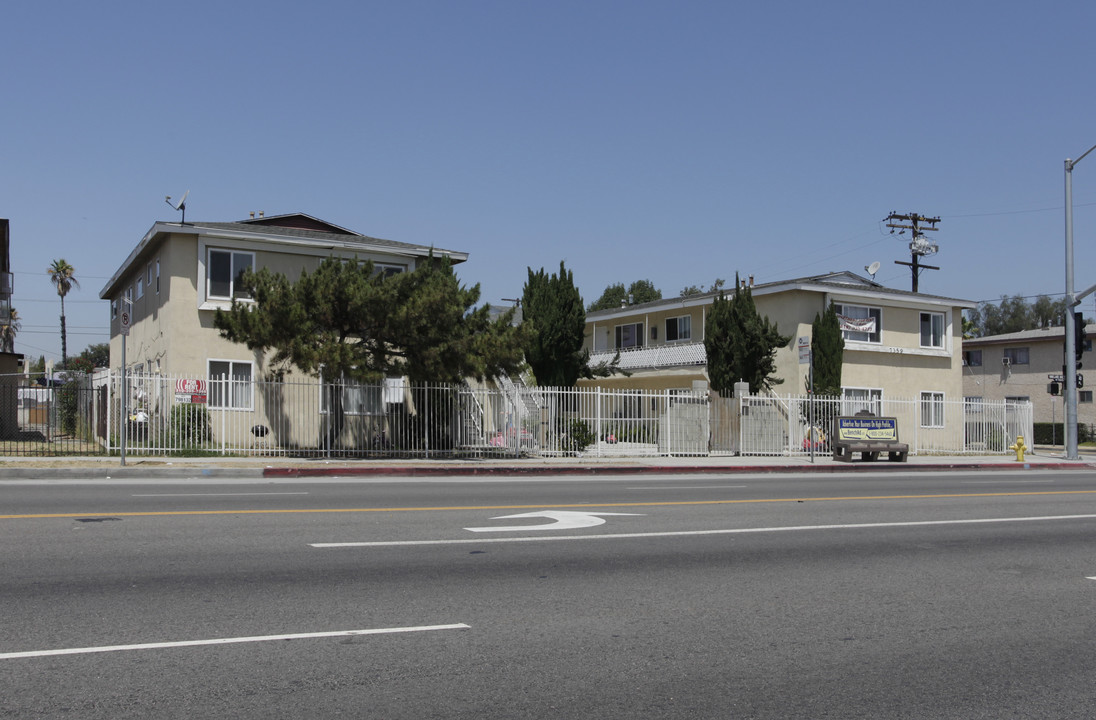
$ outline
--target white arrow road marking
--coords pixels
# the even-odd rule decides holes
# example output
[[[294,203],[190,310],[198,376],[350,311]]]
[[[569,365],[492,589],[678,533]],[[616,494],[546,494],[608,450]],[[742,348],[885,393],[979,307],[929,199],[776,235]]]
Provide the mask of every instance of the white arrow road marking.
[[[463,528],[473,532],[492,532],[538,530],[561,530],[596,526],[605,523],[604,516],[638,516],[642,514],[626,513],[594,512],[566,511],[548,510],[490,518],[493,520],[542,517],[552,519],[553,522],[537,525],[495,526],[489,527]]]

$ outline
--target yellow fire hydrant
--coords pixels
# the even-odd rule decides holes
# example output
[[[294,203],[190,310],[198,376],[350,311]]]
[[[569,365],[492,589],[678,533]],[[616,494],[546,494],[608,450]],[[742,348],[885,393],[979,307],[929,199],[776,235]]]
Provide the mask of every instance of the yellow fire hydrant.
[[[1023,462],[1025,452],[1031,449],[1025,445],[1023,436],[1019,435],[1013,445],[1009,445],[1008,449],[1016,452],[1016,458],[1018,462]]]

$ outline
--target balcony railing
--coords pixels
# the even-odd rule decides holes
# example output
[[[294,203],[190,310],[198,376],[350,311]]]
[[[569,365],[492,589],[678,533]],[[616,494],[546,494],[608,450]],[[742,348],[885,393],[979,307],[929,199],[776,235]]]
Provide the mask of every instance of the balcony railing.
[[[627,370],[702,365],[706,364],[706,355],[703,343],[666,343],[653,346],[620,350],[620,367]],[[612,362],[617,350],[600,350],[591,353],[590,366]]]

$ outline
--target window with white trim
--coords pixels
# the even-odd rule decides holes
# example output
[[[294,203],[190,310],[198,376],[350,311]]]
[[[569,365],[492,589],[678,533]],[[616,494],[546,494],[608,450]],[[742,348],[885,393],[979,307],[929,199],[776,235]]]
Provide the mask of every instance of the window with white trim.
[[[408,268],[404,265],[380,263],[374,263],[374,273],[389,277],[406,272]]]
[[[144,295],[144,277],[138,277],[136,284],[136,298],[141,299]]]
[[[666,342],[673,342],[686,341],[691,339],[691,315],[679,316],[681,317],[669,318],[666,321],[666,329],[665,338]]]
[[[114,298],[111,302],[111,320],[117,319],[118,313],[118,308],[119,300]]]
[[[616,326],[615,331],[615,348],[620,349],[642,347],[644,338],[643,336],[644,328],[644,323],[630,323]]]
[[[938,392],[927,391],[920,394],[921,406],[921,427],[930,428],[941,428],[945,426],[944,417],[944,393]]]
[[[860,388],[844,387],[842,391],[842,403],[841,414],[846,415],[854,415],[858,412],[865,410],[877,416],[881,415],[881,406],[882,388]]]
[[[864,306],[835,304],[835,308],[842,331],[842,336],[846,341],[876,343],[881,343],[881,308]]]
[[[927,312],[920,312],[920,345],[924,348],[937,348],[941,349],[945,347],[944,339],[945,329],[945,317],[943,313]]]
[[[208,365],[208,403],[210,408],[245,410],[253,410],[253,363],[247,361],[209,360]]]
[[[254,254],[249,252],[234,251],[209,248],[206,267],[207,299],[223,299],[230,300],[235,298],[250,299],[249,295],[238,286],[245,270],[254,268]]]

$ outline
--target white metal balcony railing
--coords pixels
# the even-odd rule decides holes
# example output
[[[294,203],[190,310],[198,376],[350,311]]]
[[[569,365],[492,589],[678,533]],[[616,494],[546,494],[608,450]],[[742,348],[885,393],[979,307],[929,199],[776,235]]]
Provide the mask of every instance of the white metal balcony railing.
[[[693,343],[668,343],[645,347],[621,349],[619,367],[627,370],[679,366],[703,365],[707,362],[704,344],[700,342]],[[618,351],[613,350],[600,350],[592,352],[589,363],[593,367],[603,362],[608,363],[612,361]]]

